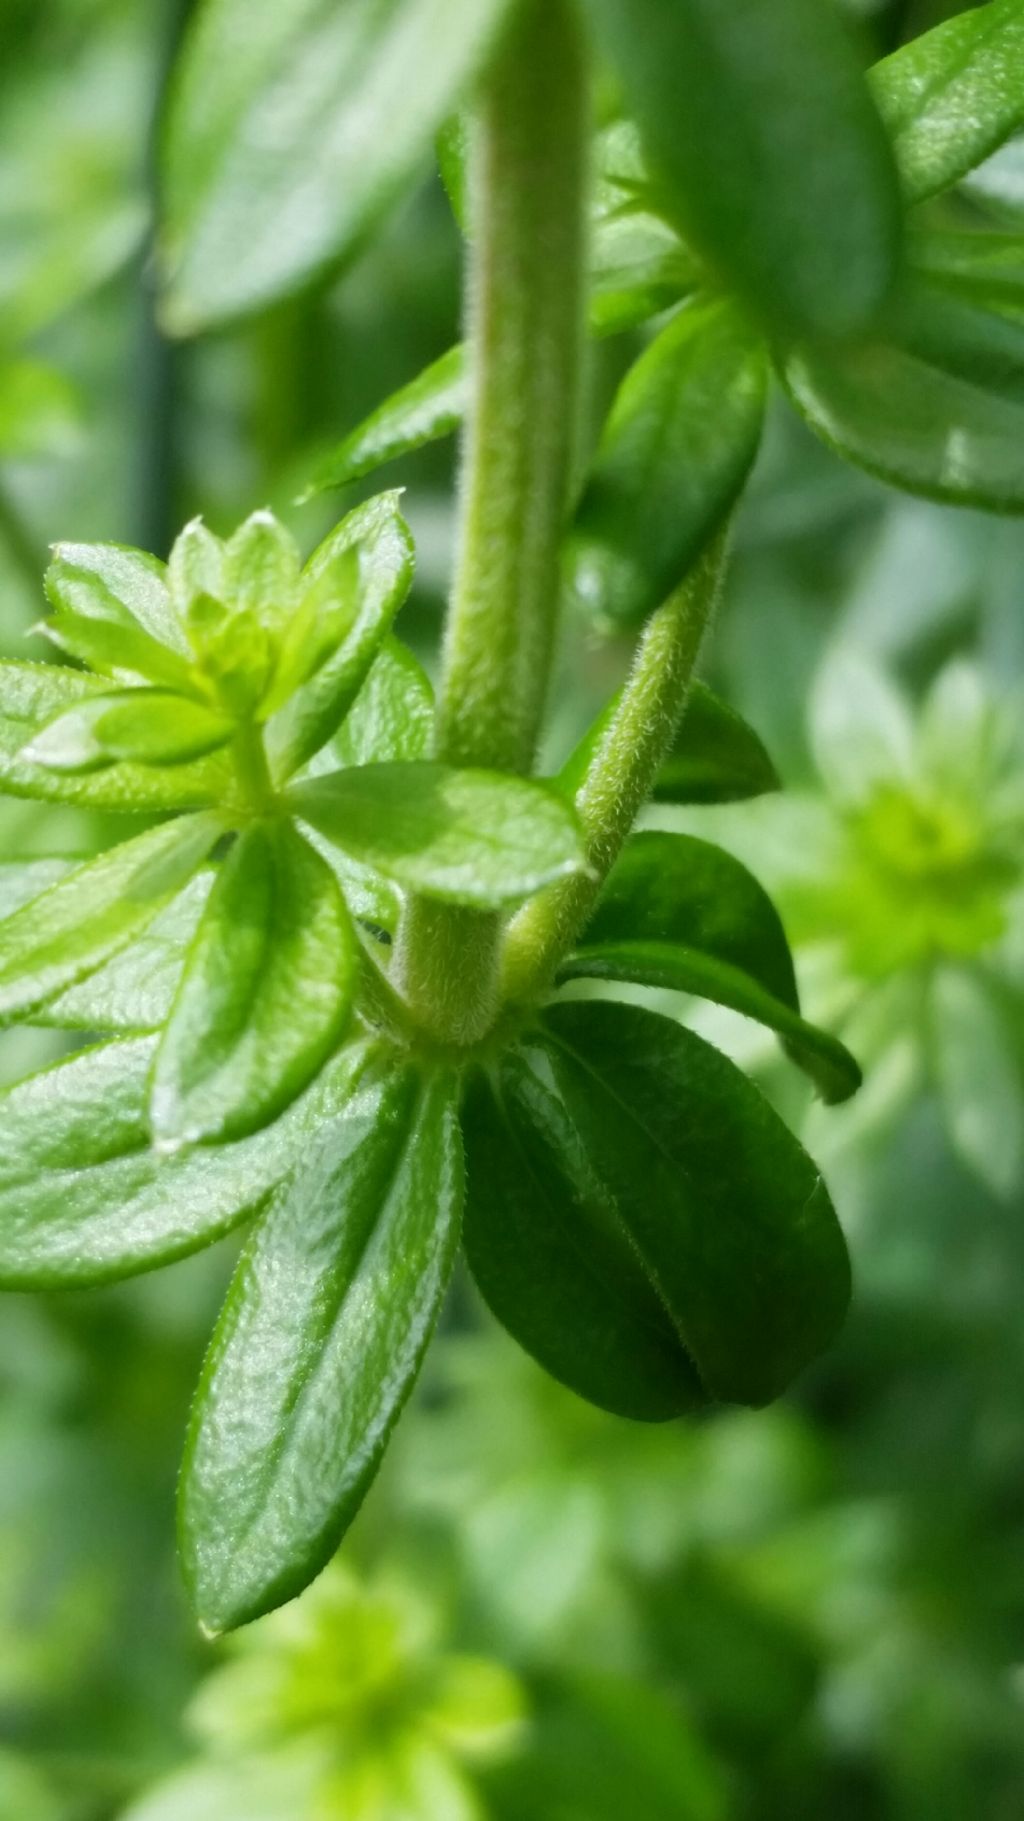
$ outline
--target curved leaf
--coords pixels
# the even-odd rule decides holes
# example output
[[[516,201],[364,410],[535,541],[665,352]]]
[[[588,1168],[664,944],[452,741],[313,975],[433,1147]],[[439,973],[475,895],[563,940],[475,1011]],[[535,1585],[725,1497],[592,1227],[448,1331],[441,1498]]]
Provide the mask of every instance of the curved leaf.
[[[51,1289],[101,1283],[154,1268],[210,1244],[256,1209],[308,1147],[311,1134],[344,1103],[355,1068],[354,1052],[344,1052],[280,1121],[241,1143],[161,1155],[150,1145],[148,1094],[156,1037],[116,1041],[85,1050],[3,1091],[0,1099],[5,1142],[0,1163],[0,1285],[8,1289]]]
[[[542,784],[500,773],[458,769],[430,762],[365,765],[335,772],[293,787],[286,796],[289,807],[344,852],[424,896],[483,910],[501,908],[585,867],[578,824],[572,810],[556,792]]]
[[[683,579],[732,506],[749,472],[760,439],[767,369],[763,349],[730,303],[694,300],[673,319],[631,369],[617,395],[570,534],[568,565],[572,589],[590,611],[613,620],[635,621],[656,608]]]
[[[351,253],[429,155],[432,140],[478,69],[510,6],[508,0],[287,0],[256,13],[246,0],[211,0],[200,13],[185,49],[170,112],[165,150],[166,208],[164,263],[170,279],[166,316],[175,331],[189,332],[272,302]]]
[[[832,8],[816,0],[678,0],[594,0],[593,10],[653,159],[690,235],[758,317],[783,330],[814,336],[843,336],[865,327],[881,304],[894,276],[900,233],[899,203],[891,153],[850,44]]]
[[[718,1399],[759,1405],[776,1397],[836,1334],[849,1300],[849,1268],[843,1236],[818,1171],[762,1095],[726,1058],[679,1024],[634,1007],[596,1002],[555,1005],[546,1011],[544,1048],[555,1080],[594,1172],[598,1174],[674,1322],[707,1391]]]
[[[906,200],[915,204],[952,185],[996,150],[1024,121],[1024,17],[1018,0],[990,0],[938,25],[873,67],[869,83],[892,143]]]
[[[64,774],[80,775],[103,770],[123,760],[159,767],[182,764],[223,747],[234,735],[235,723],[199,703],[166,691],[141,687],[91,696],[44,725],[23,750],[25,761]]]
[[[462,423],[469,392],[465,348],[458,344],[389,398],[357,426],[322,460],[300,500],[300,504],[323,490],[345,486],[385,464],[456,431]]]
[[[555,1377],[597,1406],[636,1420],[664,1421],[704,1401],[703,1391],[665,1308],[642,1267],[614,1206],[588,1162],[562,1101],[544,1077],[543,1060],[524,1046],[508,1053],[493,1077],[480,1076],[470,1085],[463,1114],[467,1175],[464,1242],[471,1271],[490,1309],[516,1340]]]
[[[154,1138],[163,1145],[240,1138],[273,1120],[308,1084],[338,1044],[349,1016],[358,968],[358,949],[349,916],[332,870],[289,823],[253,823],[238,838],[218,874],[188,954],[154,1064],[151,1109]]]
[[[370,1059],[344,1112],[324,1129],[257,1229],[236,1273],[203,1373],[186,1448],[180,1503],[182,1550],[187,1581],[205,1629],[214,1633],[241,1624],[296,1594],[324,1565],[359,1507],[415,1378],[443,1298],[457,1246],[461,1198],[461,1167],[455,1082],[448,1078],[422,1078],[384,1056]]]
[[[787,1054],[814,1080],[827,1103],[848,1099],[861,1084],[861,1069],[840,1042],[802,1019],[790,951],[779,916],[764,890],[739,862],[717,847],[689,836],[646,831],[632,837],[612,872],[575,953],[563,963],[558,977],[618,980],[702,996],[757,1020],[782,1036]]]

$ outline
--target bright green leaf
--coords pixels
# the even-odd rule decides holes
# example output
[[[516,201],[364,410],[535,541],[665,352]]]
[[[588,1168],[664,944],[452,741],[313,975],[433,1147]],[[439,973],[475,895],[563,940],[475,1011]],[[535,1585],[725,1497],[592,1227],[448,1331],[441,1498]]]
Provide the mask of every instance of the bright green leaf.
[[[309,761],[332,736],[352,704],[412,582],[413,542],[397,507],[398,495],[385,493],[351,512],[310,558],[303,573],[303,585],[319,613],[330,611],[331,599],[338,599],[342,617],[332,621],[333,644],[313,673],[267,723],[267,745],[275,778],[283,779]]]
[[[841,1231],[817,1169],[761,1094],[726,1058],[679,1024],[631,1006],[595,1003],[559,1004],[546,1011],[544,1052],[593,1171],[598,1174],[670,1314],[709,1394],[723,1400],[759,1405],[776,1397],[835,1335],[849,1300],[849,1266]]]
[[[434,135],[459,102],[509,9],[509,0],[289,0],[255,13],[246,0],[211,0],[198,17],[181,62],[167,133],[165,266],[171,281],[166,313],[174,328],[187,332],[262,306],[295,290],[321,270],[350,255],[428,157]]]
[[[455,1083],[447,1078],[425,1078],[382,1055],[371,1057],[343,1113],[327,1124],[257,1229],[237,1272],[206,1363],[187,1442],[180,1506],[184,1569],[203,1627],[217,1632],[241,1624],[298,1593],[327,1561],[358,1508],[419,1368],[445,1292],[458,1240],[462,1175]]]
[[[299,551],[292,536],[270,511],[262,509],[251,514],[235,532],[224,548],[223,583],[225,597],[234,610],[272,631],[280,628],[288,618],[299,585],[301,565]]]
[[[97,671],[123,682],[150,681],[187,689],[189,681],[189,663],[179,650],[173,649],[143,623],[130,605],[135,593],[117,595],[101,574],[74,561],[69,553],[77,547],[57,546],[43,583],[53,612],[36,628],[62,650]],[[152,578],[154,596],[158,596],[158,576],[142,568],[141,573],[144,588]],[[118,552],[118,557],[127,559],[133,553]]]
[[[899,242],[899,202],[891,155],[852,48],[832,7],[819,0],[731,0],[672,0],[594,0],[593,10],[656,168],[672,195],[687,233],[758,315],[776,328],[814,336],[837,337],[863,329],[881,305],[894,275]]]
[[[408,889],[439,900],[480,909],[497,909],[523,899],[546,884],[584,869],[579,830],[573,812],[560,796],[545,785],[498,773],[458,769],[428,762],[367,765],[335,772],[294,787],[288,793],[289,808],[347,853]]]
[[[344,1051],[280,1120],[244,1142],[162,1156],[150,1144],[148,1093],[156,1038],[116,1041],[86,1050],[3,1091],[0,1100],[5,1141],[0,1162],[0,1284],[9,1289],[61,1288],[107,1281],[157,1266],[208,1245],[257,1208],[308,1147],[312,1133],[344,1104],[354,1072],[354,1052]]]
[[[705,1401],[702,1389],[674,1327],[597,1175],[591,1168],[564,1105],[526,1045],[507,1054],[492,1078],[481,1075],[470,1086],[463,1117],[467,1178],[464,1242],[472,1273],[489,1307],[516,1340],[554,1376],[598,1406],[637,1420],[664,1421]]]
[[[965,968],[944,967],[936,971],[930,994],[930,1024],[937,1081],[953,1146],[970,1170],[1002,1200],[1013,1201],[1024,1182],[1024,1052],[997,983]]]
[[[647,832],[633,836],[611,874],[577,948],[561,967],[560,979],[627,980],[642,985],[701,996],[757,1020],[779,1034],[791,1059],[807,1072],[830,1104],[847,1099],[861,1085],[859,1066],[839,1041],[802,1019],[790,950],[777,912],[761,886],[741,864],[718,847],[682,834]]]
[[[77,580],[91,579],[100,584],[127,615],[155,640],[187,659],[188,649],[171,604],[165,565],[146,552],[115,544],[58,543],[54,548],[54,605],[64,604],[58,586],[66,573]],[[90,611],[81,595],[68,603],[84,613]],[[96,618],[110,610],[97,604]]]
[[[287,822],[253,824],[239,836],[219,872],[189,952],[153,1070],[152,1120],[155,1139],[164,1145],[239,1138],[272,1120],[305,1088],[339,1042],[349,1016],[358,963],[355,935],[339,887],[328,865]]]
[[[465,348],[459,343],[389,398],[357,426],[321,461],[301,499],[305,500],[326,489],[344,487],[381,466],[456,431],[462,422],[468,397]]]
[[[203,867],[142,932],[88,976],[74,984],[32,1016],[41,1025],[99,1032],[126,1034],[153,1031],[167,1022],[191,943],[194,938],[215,878],[214,868]]]
[[[685,307],[638,360],[620,388],[587,483],[571,534],[568,563],[572,589],[593,614],[619,621],[636,621],[657,607],[679,584],[729,512],[747,476],[758,445],[763,417],[766,368],[763,351],[730,303],[695,302]]]
[[[914,204],[947,188],[983,161],[1024,122],[1024,14],[1018,0],[991,0],[990,4],[969,9],[916,38],[870,71],[870,86],[891,139],[906,200]]]
[[[16,360],[0,361],[0,456],[6,459],[28,459],[66,454],[73,450],[80,441],[82,427],[79,398],[71,382],[53,367],[34,359],[21,358]]]
[[[177,819],[122,844],[74,870],[0,924],[0,1019],[25,1018],[104,962],[143,928],[183,887],[223,832],[223,822],[212,812]]]
[[[92,696],[44,725],[19,755],[27,762],[61,773],[88,774],[125,760],[154,766],[177,765],[224,747],[236,730],[233,722],[198,703],[163,690],[140,688]]]

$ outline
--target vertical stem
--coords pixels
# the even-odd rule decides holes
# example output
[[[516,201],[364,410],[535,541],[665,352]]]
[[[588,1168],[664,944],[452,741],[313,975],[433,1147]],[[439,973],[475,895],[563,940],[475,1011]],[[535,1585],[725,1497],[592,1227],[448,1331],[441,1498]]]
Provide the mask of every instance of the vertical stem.
[[[458,562],[445,639],[436,734],[437,756],[450,764],[530,772],[549,683],[559,590],[559,550],[569,493],[584,315],[585,217],[589,99],[586,47],[576,0],[520,0],[486,86],[471,153],[472,228],[467,300],[472,394],[463,453]],[[418,901],[410,905],[399,946],[397,973],[410,1006],[426,1027],[445,1041],[468,1043],[482,1035],[496,1016],[500,930],[498,918]]]
[[[590,913],[602,885],[650,792],[679,725],[702,640],[716,608],[724,566],[726,533],[717,538],[686,581],[648,623],[616,711],[594,753],[576,799],[591,871],[552,886],[524,907],[508,929],[504,960],[503,997],[519,1004],[547,989],[558,965]]]

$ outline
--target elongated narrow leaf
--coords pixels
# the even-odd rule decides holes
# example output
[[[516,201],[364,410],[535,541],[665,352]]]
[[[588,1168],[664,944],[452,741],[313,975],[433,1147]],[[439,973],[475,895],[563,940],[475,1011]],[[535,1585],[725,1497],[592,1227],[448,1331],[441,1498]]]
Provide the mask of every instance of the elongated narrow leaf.
[[[908,245],[908,255],[914,271],[929,280],[933,288],[939,286],[982,306],[1018,310],[1024,307],[1024,236],[1020,233],[930,229],[913,235]]]
[[[705,275],[674,229],[659,217],[633,209],[602,220],[594,232],[591,261],[590,328],[598,336],[622,332],[661,313],[698,288]]]
[[[897,51],[871,70],[870,85],[893,144],[904,195],[909,202],[918,202],[950,186],[989,156],[1024,122],[1024,17],[1018,0],[993,0],[949,19]]]
[[[343,1052],[280,1121],[241,1143],[161,1155],[150,1144],[148,1094],[156,1037],[116,1041],[88,1049],[5,1090],[0,1097],[5,1142],[0,1160],[0,1285],[8,1289],[46,1289],[100,1283],[150,1269],[208,1245],[257,1208],[307,1148],[318,1125],[344,1105],[359,1052]]]
[[[439,1311],[458,1242],[462,1172],[454,1081],[423,1077],[382,1057],[370,1061],[342,1115],[328,1124],[276,1199],[240,1263],[205,1366],[186,1446],[180,1508],[183,1561],[192,1596],[205,1629],[216,1632],[241,1624],[298,1593],[326,1562],[361,1503],[415,1377]]]
[[[576,816],[562,798],[547,786],[499,773],[465,770],[423,762],[370,765],[335,772],[292,788],[288,794],[289,808],[348,854],[409,889],[437,899],[480,909],[497,909],[528,896],[543,885],[585,868]]]
[[[591,1170],[561,1099],[546,1083],[526,1048],[509,1053],[493,1079],[481,1076],[471,1085],[463,1115],[467,1173],[464,1239],[469,1265],[488,1305],[514,1338],[558,1379],[598,1406],[637,1420],[665,1420],[704,1401],[701,1386],[678,1335],[598,1177]]]
[[[159,689],[137,688],[107,694],[93,695],[46,724],[22,751],[26,762],[62,773],[81,774],[102,770],[122,760],[156,766],[177,765],[224,747],[236,730],[233,722],[201,704]]]
[[[26,1018],[103,963],[157,915],[185,885],[223,832],[223,821],[212,812],[182,818],[130,840],[76,869],[0,924],[0,1019]]]
[[[774,327],[815,336],[844,335],[866,326],[880,305],[894,275],[899,239],[899,204],[891,154],[852,49],[833,8],[817,0],[730,0],[596,0],[592,7],[653,160],[673,197],[686,231],[744,298],[750,310]]]
[[[60,773],[26,759],[25,750],[48,722],[103,693],[110,686],[100,679],[57,665],[0,661],[0,787],[6,794],[90,808],[153,813],[231,803],[236,799],[232,773],[223,755],[217,754],[172,768],[117,762],[101,772],[81,775]]]
[[[634,622],[659,606],[684,577],[731,508],[747,476],[757,448],[763,419],[766,367],[763,349],[728,302],[695,302],[684,308],[639,359],[620,388],[580,504],[570,539],[569,576],[574,592],[592,613],[614,620]]]
[[[215,869],[205,865],[143,931],[93,972],[58,995],[32,1016],[39,1025],[115,1034],[150,1032],[164,1024],[169,1017],[186,959],[214,881]]]
[[[903,307],[891,339],[827,355],[801,349],[787,359],[781,372],[792,401],[815,432],[843,456],[894,485],[927,498],[1002,512],[1024,512],[1024,320],[974,308],[968,301],[935,295]]]
[[[167,641],[176,637],[159,566],[143,554],[113,546],[57,546],[43,583],[53,612],[38,628],[60,648],[96,671],[126,682],[149,681],[187,688],[191,668],[183,651]]]
[[[859,1067],[839,1041],[801,1019],[792,960],[780,918],[767,895],[745,867],[718,847],[688,836],[647,831],[631,838],[608,880],[576,952],[564,963],[559,977],[619,980],[702,996],[761,1022],[782,1036],[788,1055],[813,1078],[826,1102],[839,1102],[854,1093],[862,1081]]]
[[[389,462],[453,433],[462,423],[468,395],[465,349],[458,344],[388,399],[356,427],[319,465],[302,497],[303,501],[326,489],[345,486]]]
[[[151,1108],[154,1137],[163,1144],[239,1138],[269,1122],[305,1088],[339,1042],[350,1012],[358,962],[355,936],[339,887],[328,865],[287,822],[253,824],[240,835],[218,874],[194,939],[155,1062]]]
[[[351,512],[310,558],[302,577],[313,602],[329,597],[337,575],[352,606],[334,646],[309,679],[267,724],[267,747],[275,777],[282,780],[307,762],[332,737],[354,700],[412,582],[413,548],[410,533],[398,510],[398,494],[384,494]]]
[[[351,253],[428,157],[434,135],[457,105],[509,10],[509,0],[292,0],[255,12],[246,0],[211,0],[199,16],[182,61],[167,132],[165,266],[171,280],[166,316],[175,330],[188,332],[269,303]]]
[[[843,1237],[823,1183],[814,1165],[757,1089],[722,1055],[677,1023],[627,1005],[584,1003],[553,1006],[545,1015],[544,1053],[592,1168],[599,1176],[667,1308],[708,1393],[726,1401],[761,1404],[778,1395],[832,1338],[843,1318],[849,1298],[849,1268]]]
[[[691,685],[684,713],[670,753],[660,771],[652,793],[654,801],[679,804],[720,803],[749,799],[778,789],[781,781],[759,736],[740,715],[699,680]],[[599,716],[557,776],[558,788],[573,798],[584,779],[590,762],[613,719],[620,699],[617,692]]]

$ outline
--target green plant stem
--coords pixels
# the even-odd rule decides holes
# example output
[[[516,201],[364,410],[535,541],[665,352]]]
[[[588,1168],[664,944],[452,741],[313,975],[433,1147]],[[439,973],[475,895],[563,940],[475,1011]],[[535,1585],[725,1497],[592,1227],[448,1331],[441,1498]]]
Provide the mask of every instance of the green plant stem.
[[[585,216],[589,98],[586,44],[575,0],[521,0],[487,82],[471,156],[472,231],[468,286],[471,398],[463,457],[458,564],[445,639],[436,736],[437,756],[451,764],[528,773],[532,766],[550,675],[559,588],[559,550],[569,494],[584,318]],[[416,902],[406,915],[397,972],[414,1014],[437,1038],[468,1043],[483,1035],[496,1014],[500,925],[497,918]]]
[[[702,640],[714,614],[724,567],[727,532],[717,538],[685,582],[648,623],[615,714],[593,756],[575,801],[584,832],[589,871],[549,888],[523,908],[509,927],[505,948],[501,997],[511,1005],[522,1005],[544,992],[587,918],[604,882],[650,792],[680,723]]]

